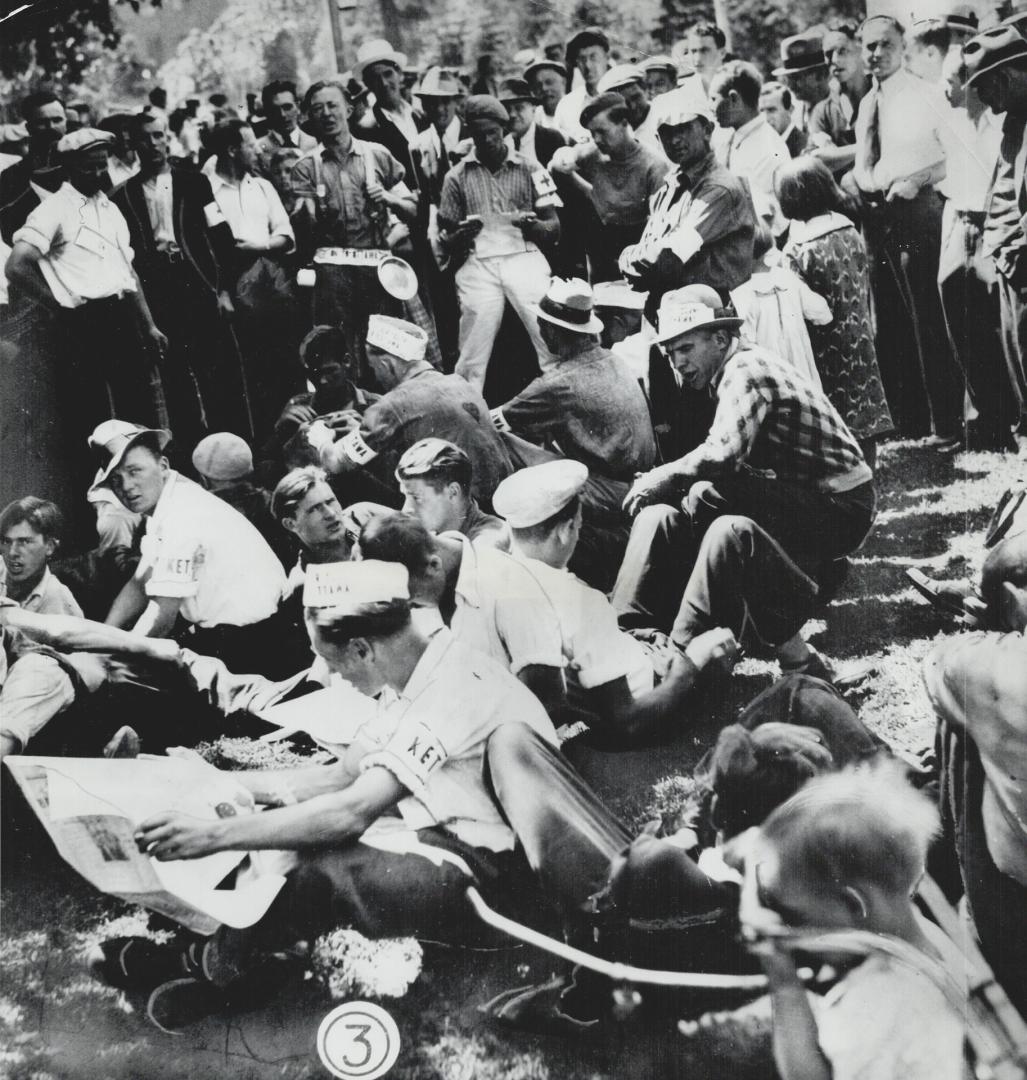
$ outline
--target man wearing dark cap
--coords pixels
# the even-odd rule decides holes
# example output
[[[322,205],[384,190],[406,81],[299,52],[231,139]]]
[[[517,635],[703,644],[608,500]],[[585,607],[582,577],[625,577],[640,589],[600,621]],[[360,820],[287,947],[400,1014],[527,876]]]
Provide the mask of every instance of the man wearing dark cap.
[[[13,233],[23,225],[28,215],[39,203],[42,196],[38,190],[55,192],[65,180],[65,174],[57,153],[57,143],[66,134],[67,122],[64,106],[52,91],[39,91],[24,98],[19,106],[28,136],[28,148],[25,157],[0,172],[0,235],[5,243],[11,244]]]
[[[69,175],[59,191],[39,204],[16,234],[6,270],[12,289],[12,308],[49,338],[47,350],[53,358],[52,378],[56,381],[58,407],[70,454],[68,467],[85,491],[92,476],[89,464],[80,451],[94,425],[116,413],[140,416],[153,425],[167,422],[158,362],[168,341],[155,324],[132,264],[134,255],[125,218],[102,191],[108,182],[107,159],[112,134],[84,127],[60,140],[57,147]],[[49,366],[38,355],[31,360],[36,369]]]
[[[1016,408],[1013,433],[1021,456],[1027,455],[1027,274],[1027,238],[1024,227],[1024,136],[1027,123],[1027,41],[1011,27],[1001,27],[982,33],[966,44],[963,54],[969,83],[975,88],[982,102],[996,113],[1004,114],[1003,134],[998,163],[992,184],[984,228],[984,251],[994,259],[998,279],[1003,347],[1014,393]]]
[[[500,85],[498,99],[510,115],[508,142],[512,149],[520,153],[527,159],[547,168],[555,152],[566,144],[566,139],[558,130],[539,126],[536,120],[537,108],[532,90],[526,80],[513,78],[505,80]]]
[[[555,115],[557,125],[572,143],[587,141],[587,132],[580,126],[580,111],[598,94],[598,83],[609,67],[610,42],[607,36],[600,28],[592,26],[578,32],[567,42],[566,65],[569,74],[576,70],[582,75],[582,83],[578,88],[569,90],[557,107]]]
[[[548,356],[529,306],[541,299],[550,276],[550,265],[542,249],[554,245],[561,229],[555,210],[562,205],[552,178],[546,170],[508,147],[505,136],[510,114],[495,98],[474,94],[465,101],[464,118],[475,146],[472,152],[446,175],[438,217],[442,245],[454,256],[467,258],[455,275],[460,307],[460,356],[455,370],[481,391],[506,302],[514,309],[530,336],[541,366]]]
[[[567,74],[565,66],[559,61],[541,57],[534,60],[525,69],[522,76],[529,84],[538,103],[535,119],[538,126],[548,128],[558,128],[555,114],[560,101],[565,96]]]

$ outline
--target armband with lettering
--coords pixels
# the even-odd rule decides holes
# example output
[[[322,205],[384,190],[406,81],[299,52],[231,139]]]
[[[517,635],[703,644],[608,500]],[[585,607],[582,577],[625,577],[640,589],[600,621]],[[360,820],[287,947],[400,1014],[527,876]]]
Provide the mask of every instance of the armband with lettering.
[[[371,752],[361,759],[359,766],[361,773],[375,766],[385,767],[412,793],[417,794],[426,786],[433,772],[448,759],[448,752],[434,731],[421,722],[415,722],[401,725],[385,747]]]
[[[378,457],[378,453],[368,446],[364,439],[360,429],[355,429],[341,439],[338,445],[350,460],[355,464],[363,466]]]
[[[511,426],[504,416],[501,408],[496,408],[490,411],[490,417],[495,427],[499,432],[508,433],[512,432]]]

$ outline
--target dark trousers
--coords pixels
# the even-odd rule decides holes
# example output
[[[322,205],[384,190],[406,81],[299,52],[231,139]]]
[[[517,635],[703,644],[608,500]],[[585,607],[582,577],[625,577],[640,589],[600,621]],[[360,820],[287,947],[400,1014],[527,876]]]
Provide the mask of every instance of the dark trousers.
[[[945,207],[939,286],[945,320],[952,348],[965,378],[967,390],[964,412],[967,434],[977,446],[1000,449],[1007,448],[1014,410],[1014,400],[1003,352],[1000,329],[1000,301],[994,270],[981,251],[981,230],[984,215],[958,211]]]
[[[877,327],[877,355],[887,400],[898,430],[904,435],[923,436],[932,432],[946,436],[960,433],[964,385],[949,344],[937,285],[941,237],[941,197],[928,186],[913,199],[866,203],[864,210],[864,230],[867,243]]]
[[[1014,431],[1020,435],[1027,435],[1027,297],[1024,290],[1016,286],[1000,274],[998,280],[1002,345],[1015,402]]]
[[[867,537],[874,517],[875,497],[871,482],[843,494],[823,493],[811,487],[740,473],[713,483],[695,483],[679,511],[666,505],[645,508],[636,518],[611,600],[624,627],[654,627],[671,632],[676,643],[685,644],[696,633],[718,626],[728,626],[738,635],[749,633],[765,644],[780,645],[797,631],[822,597],[821,586],[835,561],[857,549]]]
[[[984,773],[976,747],[963,731],[943,723],[939,727],[936,740],[941,784],[940,808],[943,828],[943,852],[932,854],[935,862],[941,857],[954,855],[958,864],[958,879],[950,867],[939,865],[930,868],[954,900],[961,885],[983,954],[1013,1004],[1027,1019],[1027,888],[1001,872],[995,865],[988,850],[982,815]],[[952,888],[953,878],[959,883]]]
[[[303,666],[302,659],[309,657],[309,645],[305,630],[291,619],[288,605],[283,605],[270,617],[259,622],[243,626],[221,625],[210,627],[191,625],[179,636],[180,644],[199,654],[218,658],[231,672],[253,672],[274,680],[288,678]]]

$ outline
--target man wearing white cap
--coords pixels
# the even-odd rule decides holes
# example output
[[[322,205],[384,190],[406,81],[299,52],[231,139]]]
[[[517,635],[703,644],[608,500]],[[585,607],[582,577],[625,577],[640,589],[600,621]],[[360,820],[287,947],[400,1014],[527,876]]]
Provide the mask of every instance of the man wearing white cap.
[[[254,526],[229,505],[171,468],[164,451],[171,439],[170,432],[112,420],[98,426],[89,441],[101,467],[95,483],[109,485],[123,504],[146,519],[140,564],[111,607],[106,622],[151,637],[170,637],[180,616],[189,639],[199,650],[222,657],[233,666],[268,672],[275,670],[276,643],[273,622],[286,583],[281,562]]]
[[[353,427],[335,442],[333,433],[323,425],[312,425],[307,438],[320,450],[322,463],[329,473],[336,474],[371,465],[373,473],[383,482],[391,485],[400,457],[411,445],[428,436],[443,438],[464,450],[472,460],[474,495],[489,503],[496,484],[511,471],[509,455],[489,416],[488,406],[474,387],[459,375],[444,375],[425,361],[426,335],[418,326],[386,316],[371,315],[365,347],[371,369],[386,393],[366,409],[362,418],[353,417]]]
[[[654,105],[661,142],[675,169],[651,201],[649,218],[639,242],[622,251],[619,267],[634,287],[649,293],[647,308],[651,322],[663,292],[694,282],[711,285],[724,297],[750,276],[756,218],[747,184],[718,164],[711,148],[714,120],[705,102],[698,102],[686,87],[661,96]]]
[[[640,66],[632,64],[619,64],[610,68],[598,82],[598,92],[599,96],[612,92],[620,94],[624,101],[632,130],[641,144],[660,157],[665,157],[663,147],[659,140],[656,124],[658,114],[653,112],[644,74]],[[582,121],[582,126],[587,127]]]
[[[506,437],[514,460],[529,465],[556,454],[585,463],[591,475],[587,498],[589,510],[615,514],[634,475],[651,468],[656,459],[655,439],[645,398],[636,380],[620,361],[598,343],[604,325],[595,314],[593,290],[583,280],[554,278],[541,302],[533,307],[542,336],[554,361],[516,397],[491,413],[499,429],[518,438]],[[525,447],[522,440],[534,445]]]
[[[559,130],[555,114],[558,105],[566,92],[566,68],[561,62],[543,57],[535,58],[524,70],[522,76],[530,85],[538,103],[535,114],[535,121],[538,126]]]
[[[842,559],[862,545],[874,521],[875,495],[872,474],[855,439],[822,390],[812,387],[794,368],[760,350],[743,346],[737,336],[741,320],[719,308],[717,295],[708,287],[694,286],[665,295],[661,304],[658,341],[685,384],[693,390],[714,389],[718,407],[708,436],[698,448],[638,479],[624,504],[637,517],[612,599],[624,625],[666,626],[673,620],[672,640],[681,648],[705,629],[724,625],[764,646],[775,646],[784,667],[822,676],[828,669],[803,643],[797,632],[826,591],[836,584]],[[701,544],[676,617],[671,613],[679,594],[672,584],[689,571],[696,543]]]
[[[499,664],[457,640],[445,627],[425,636],[412,620],[406,569],[395,564],[368,561],[321,565],[307,579],[304,594],[306,624],[317,655],[361,693],[378,701],[339,762],[280,771],[233,774],[268,810],[205,823],[169,810],[139,824],[136,837],[140,848],[159,860],[193,859],[216,851],[278,849],[296,852],[296,864],[271,908],[252,928],[237,930],[224,926],[208,939],[196,939],[193,948],[139,949],[148,962],[133,964],[124,938],[107,944],[94,957],[94,970],[106,979],[149,992],[149,1018],[166,1029],[227,1006],[270,954],[344,924],[376,938],[409,934],[467,942],[470,911],[462,895],[473,874],[495,903],[523,886],[525,865],[485,781],[485,747],[492,733],[511,723],[555,745],[555,730],[538,701]]]
[[[560,624],[571,702],[595,717],[595,727],[623,745],[682,722],[681,708],[698,674],[716,656],[732,657],[736,645],[729,631],[714,629],[695,638],[682,653],[633,638],[618,627],[616,612],[604,594],[588,586],[566,568],[577,545],[582,523],[582,496],[589,474],[583,463],[558,460],[521,470],[504,480],[495,493],[495,507],[511,528],[513,557],[529,568],[552,604]]]
[[[5,271],[12,286],[12,309],[36,328],[39,340],[52,342],[54,371],[63,431],[67,433],[69,447],[80,448],[95,425],[115,413],[142,417],[147,423],[163,427],[167,420],[158,362],[168,344],[165,336],[156,326],[132,265],[133,255],[126,219],[102,191],[108,181],[107,160],[112,134],[84,127],[62,138],[57,146],[69,177],[57,192],[40,203],[16,233]],[[79,452],[68,459],[79,490],[88,487],[88,463]],[[47,359],[40,357],[35,362],[45,367]]]

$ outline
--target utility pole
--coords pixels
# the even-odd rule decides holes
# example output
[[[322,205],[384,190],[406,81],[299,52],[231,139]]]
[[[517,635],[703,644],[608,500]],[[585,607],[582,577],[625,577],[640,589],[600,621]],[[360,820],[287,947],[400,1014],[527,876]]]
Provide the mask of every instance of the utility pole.
[[[345,57],[345,47],[340,20],[338,0],[326,0],[328,8],[328,16],[331,29],[336,63],[337,72],[341,73],[346,70]]]

